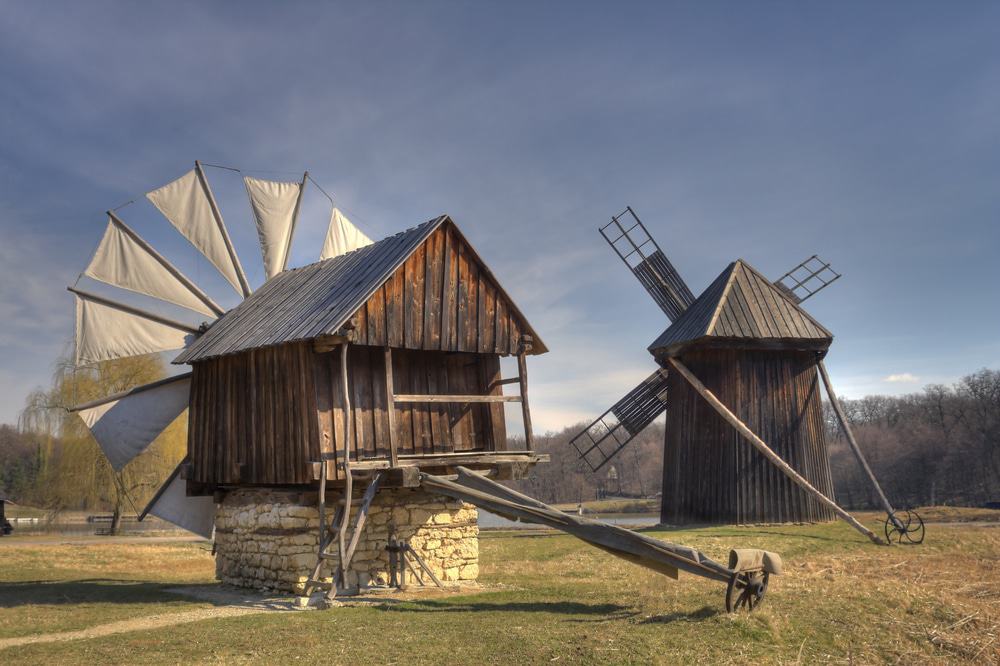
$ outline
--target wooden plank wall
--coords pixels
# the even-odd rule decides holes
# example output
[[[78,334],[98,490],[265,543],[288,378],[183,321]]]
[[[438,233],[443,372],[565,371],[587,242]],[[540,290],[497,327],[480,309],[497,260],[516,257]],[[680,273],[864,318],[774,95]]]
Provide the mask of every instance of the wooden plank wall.
[[[339,351],[321,354],[313,352],[310,343],[293,343],[193,364],[188,436],[191,461],[190,480],[210,486],[236,484],[289,485],[310,483],[315,479],[311,462],[319,460],[320,453],[343,449],[344,431]],[[399,455],[506,450],[506,433],[503,404],[454,405],[402,403],[395,408],[396,439]],[[394,391],[401,394],[501,394],[499,355],[393,350]],[[388,420],[383,348],[352,345],[349,355],[352,414],[356,434],[352,460],[389,458]]]
[[[490,278],[485,275],[465,244],[450,225],[445,225],[432,234],[355,315],[357,340],[361,344],[380,347],[472,352],[505,355],[517,353],[518,342],[526,326],[511,310],[511,305]]]
[[[316,419],[316,393],[313,383],[313,353],[309,344],[297,343],[252,351],[193,364],[188,436],[188,448],[191,461],[190,480],[207,484],[295,484],[312,482],[313,472],[309,462],[319,459],[319,431]]]
[[[401,403],[394,408],[397,448],[399,455],[427,455],[467,451],[493,451],[506,449],[506,430],[502,404],[480,404],[466,405]],[[500,378],[499,356],[462,353],[424,352],[397,349],[392,351],[395,392],[399,394],[501,394],[502,386],[492,384]],[[352,460],[389,458],[389,447],[384,348],[351,345],[348,357],[348,367],[352,385],[351,406],[355,435],[351,456]],[[340,373],[340,351],[314,355],[317,415],[321,446],[324,452],[343,451],[344,427]]]
[[[826,521],[834,519],[831,509],[819,504],[785,476],[717,414],[678,373],[671,373],[668,380],[669,406],[667,412],[661,521],[669,523],[773,523]],[[834,495],[822,419],[822,408],[813,352],[707,349],[689,351],[681,359],[701,381],[783,459],[829,498]]]

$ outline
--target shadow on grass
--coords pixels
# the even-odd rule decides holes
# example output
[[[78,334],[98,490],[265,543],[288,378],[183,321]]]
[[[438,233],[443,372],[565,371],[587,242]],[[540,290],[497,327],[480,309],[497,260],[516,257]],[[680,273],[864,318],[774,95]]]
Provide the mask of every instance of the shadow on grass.
[[[96,578],[62,582],[40,581],[26,581],[14,583],[0,583],[0,608],[12,608],[25,605],[54,605],[90,603],[109,604],[162,603],[168,601],[186,601],[190,600],[203,601],[203,599],[168,591],[176,589],[178,584],[139,582]],[[188,588],[218,588],[217,584],[203,584],[201,585],[187,585]]]
[[[642,621],[641,624],[667,624],[679,621],[691,621],[708,619],[723,613],[717,608],[707,605],[697,610],[688,612],[676,612],[660,615],[654,615]]]
[[[536,612],[569,615],[601,616],[600,619],[624,619],[638,614],[628,607],[615,604],[591,604],[568,601],[542,602],[453,602],[437,600],[414,600],[398,605],[380,605],[378,610],[403,613],[418,612],[443,613],[492,612]]]

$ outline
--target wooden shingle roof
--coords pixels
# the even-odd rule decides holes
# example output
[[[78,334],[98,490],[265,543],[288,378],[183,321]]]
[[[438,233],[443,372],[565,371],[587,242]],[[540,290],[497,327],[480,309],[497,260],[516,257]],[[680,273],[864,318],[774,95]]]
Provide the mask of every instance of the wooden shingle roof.
[[[649,351],[658,357],[672,355],[693,344],[708,342],[729,342],[743,346],[802,346],[825,348],[832,342],[833,335],[799,306],[783,294],[774,284],[743,260],[737,260],[729,265],[679,318],[649,346]]]
[[[337,333],[423,244],[439,229],[447,225],[481,267],[482,274],[494,284],[498,298],[503,298],[512,315],[520,322],[519,332],[534,336],[533,354],[544,353],[547,349],[448,216],[441,216],[425,223],[343,255],[280,273],[271,279],[239,305],[225,314],[176,358],[173,363],[190,363],[258,348],[308,340]]]

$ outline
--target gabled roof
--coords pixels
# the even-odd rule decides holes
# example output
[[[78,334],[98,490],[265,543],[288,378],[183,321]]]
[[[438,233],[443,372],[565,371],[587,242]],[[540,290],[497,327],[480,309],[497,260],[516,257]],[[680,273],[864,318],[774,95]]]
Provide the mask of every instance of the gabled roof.
[[[730,264],[674,323],[650,345],[649,351],[656,356],[671,355],[696,342],[708,339],[731,342],[752,347],[754,342],[792,344],[806,342],[811,346],[826,347],[832,342],[833,335],[749,264],[740,259]]]
[[[275,276],[239,305],[225,314],[175,359],[173,363],[190,363],[239,352],[336,334],[412,254],[439,228],[448,222],[457,233],[457,228],[448,216],[444,215],[346,254],[302,267],[285,271]],[[525,332],[534,336],[533,353],[543,353],[546,348],[511,301],[511,308],[524,322]],[[483,264],[483,272],[489,275],[504,298],[509,298]],[[481,265],[477,254],[468,246]]]

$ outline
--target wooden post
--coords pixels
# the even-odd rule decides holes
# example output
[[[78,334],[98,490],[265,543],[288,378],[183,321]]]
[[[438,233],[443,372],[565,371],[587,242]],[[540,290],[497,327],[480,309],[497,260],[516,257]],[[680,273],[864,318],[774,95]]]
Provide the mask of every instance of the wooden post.
[[[200,161],[195,160],[195,170],[209,203],[220,232],[222,236],[239,281],[244,298],[249,297],[252,292],[242,267],[222,218],[221,213],[205,175]]]
[[[528,380],[525,353],[531,349],[532,338],[529,336],[523,336],[519,343],[519,348],[517,356],[520,394],[524,429],[525,433],[526,450],[530,452],[534,450],[533,434],[528,396]]]
[[[391,467],[398,467],[398,453],[396,433],[395,412],[394,389],[391,348],[386,346],[384,352],[385,376],[387,403],[388,429],[390,456],[390,463]]]
[[[340,361],[344,416],[344,460],[343,465],[345,477],[344,494],[342,500],[342,516],[338,531],[338,565],[337,578],[328,595],[331,599],[335,596],[337,587],[346,587],[346,573],[345,564],[347,553],[346,531],[349,520],[352,496],[352,474],[350,466],[350,452],[353,441],[353,416],[351,412],[350,391],[348,373],[348,355],[349,343],[345,341],[341,346],[340,351],[341,357]]]
[[[848,523],[875,543],[881,545],[887,545],[881,539],[833,501],[816,488],[784,461],[776,453],[733,413],[679,360],[673,357],[666,357],[667,362],[684,377],[687,382],[735,429],[797,485],[827,506]]]
[[[286,244],[283,261],[281,268],[282,272],[287,269],[290,252],[300,210],[306,184],[309,175],[308,171],[305,171],[300,185],[300,190],[294,207],[293,214]]]
[[[894,513],[894,509],[882,489],[866,460],[850,428],[837,396],[836,396],[822,359],[817,362],[819,372],[832,406],[852,451],[860,464],[870,479],[880,499],[884,509],[891,517]]]

